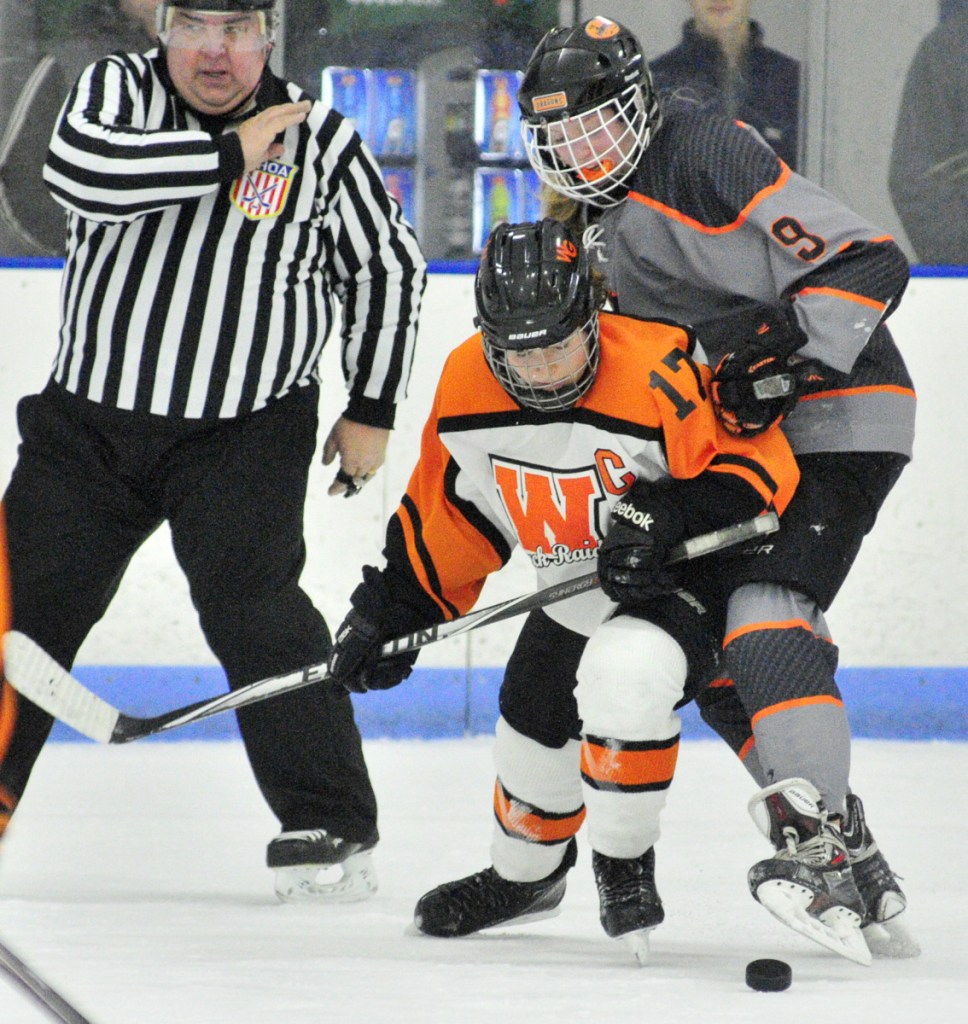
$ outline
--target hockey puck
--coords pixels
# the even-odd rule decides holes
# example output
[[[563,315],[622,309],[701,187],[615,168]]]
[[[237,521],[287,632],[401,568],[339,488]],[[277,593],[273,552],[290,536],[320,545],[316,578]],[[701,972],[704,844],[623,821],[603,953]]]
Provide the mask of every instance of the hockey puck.
[[[745,978],[747,986],[757,991],[771,992],[785,990],[790,987],[792,979],[792,971],[790,965],[783,961],[774,959],[758,959],[747,964]]]

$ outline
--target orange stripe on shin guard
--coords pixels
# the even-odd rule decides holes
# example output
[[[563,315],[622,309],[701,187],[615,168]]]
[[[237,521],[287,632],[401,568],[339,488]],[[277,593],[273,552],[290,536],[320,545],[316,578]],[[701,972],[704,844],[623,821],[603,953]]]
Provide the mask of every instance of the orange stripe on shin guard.
[[[724,650],[730,643],[748,634],[771,630],[801,629],[812,635],[815,635],[819,639],[830,642],[829,638],[815,634],[809,622],[801,618],[787,620],[751,623],[735,629],[725,636],[722,646]]]
[[[679,746],[679,735],[670,739],[655,741],[624,741],[587,736],[583,740],[581,751],[581,769],[583,781],[594,789],[632,792],[662,790],[670,786],[675,770]]]
[[[820,704],[831,704],[843,708],[842,700],[830,695],[820,695],[816,696],[806,697],[785,701],[762,709],[752,717],[751,723],[754,727],[763,719],[777,713]]]
[[[575,836],[581,827],[586,814],[584,806],[573,812],[557,813],[544,811],[516,798],[506,791],[498,779],[494,791],[494,813],[503,831],[510,836],[534,843],[551,844],[563,842]]]
[[[755,745],[755,737],[751,736],[743,745],[738,752],[737,755],[741,762],[745,762]]]

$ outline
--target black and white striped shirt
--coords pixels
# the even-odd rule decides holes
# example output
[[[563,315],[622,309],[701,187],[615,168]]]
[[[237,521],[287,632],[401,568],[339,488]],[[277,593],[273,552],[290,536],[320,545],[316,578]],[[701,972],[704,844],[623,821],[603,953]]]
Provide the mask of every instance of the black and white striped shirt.
[[[182,418],[224,418],[247,414],[317,377],[320,353],[341,305],[342,363],[350,393],[347,415],[358,422],[391,427],[396,403],[405,396],[427,268],[412,228],[383,186],[378,167],[349,121],[316,100],[306,121],[284,132],[284,156],[245,176],[238,136],[222,121],[204,122],[177,97],[158,50],[144,54],[114,54],[93,64],[81,76],[68,99],[51,144],[44,177],[52,194],[68,211],[67,253],[62,285],[60,346],[52,375],[67,390],[108,406]],[[258,109],[310,97],[266,71],[258,95]]]

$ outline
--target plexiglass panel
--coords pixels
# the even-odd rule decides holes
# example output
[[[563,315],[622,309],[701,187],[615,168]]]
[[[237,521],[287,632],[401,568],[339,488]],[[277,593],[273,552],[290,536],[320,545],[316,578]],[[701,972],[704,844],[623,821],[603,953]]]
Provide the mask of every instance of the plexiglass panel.
[[[352,118],[383,167],[386,182],[416,226],[427,255],[433,260],[472,260],[495,219],[536,215],[536,188],[518,141],[516,89],[529,54],[548,27],[599,13],[622,21],[638,35],[665,94],[688,95],[706,108],[751,122],[784,159],[900,240],[913,261],[968,264],[968,0],[735,0],[730,9],[756,21],[752,59],[732,69],[692,18],[715,6],[698,0],[569,0],[325,0],[279,0],[283,24],[272,66]],[[57,256],[62,249],[63,219],[39,178],[50,133],[61,104],[84,65],[113,50],[144,50],[154,45],[153,0],[0,0],[0,257]]]

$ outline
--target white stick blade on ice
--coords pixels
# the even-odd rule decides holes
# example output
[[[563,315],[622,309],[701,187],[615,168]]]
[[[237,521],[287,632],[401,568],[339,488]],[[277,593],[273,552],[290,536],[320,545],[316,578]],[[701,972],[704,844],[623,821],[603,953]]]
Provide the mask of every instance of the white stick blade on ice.
[[[4,638],[4,667],[6,678],[17,692],[80,733],[101,742],[109,743],[119,716],[118,710],[81,685],[31,638],[18,631],[9,631]]]

